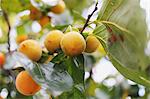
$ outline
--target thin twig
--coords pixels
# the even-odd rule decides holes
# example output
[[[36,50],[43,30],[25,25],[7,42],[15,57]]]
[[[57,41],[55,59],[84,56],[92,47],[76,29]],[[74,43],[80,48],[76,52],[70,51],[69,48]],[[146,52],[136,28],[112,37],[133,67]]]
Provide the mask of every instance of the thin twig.
[[[10,33],[11,27],[8,16],[6,12],[2,6],[2,0],[1,1],[1,6],[3,15],[8,27],[7,38],[8,42],[7,40],[8,44],[8,50],[10,53],[10,46],[11,48],[10,41]]]
[[[91,14],[89,14],[87,19],[82,30],[81,31],[81,35],[85,29],[88,25],[88,23],[93,15],[98,9],[97,4],[98,6],[98,1],[97,1],[94,9]]]
[[[11,26],[9,20],[8,15],[2,5],[3,1],[2,3],[3,0],[1,0],[0,4],[1,3],[0,7],[1,5],[1,10],[4,18],[7,24],[8,28],[7,37],[8,49],[9,55],[11,53],[10,46],[11,48],[10,41],[10,34]],[[4,70],[5,72],[6,73],[12,77],[13,79],[14,84],[15,82],[15,77],[16,77],[14,73],[13,74],[13,70]]]

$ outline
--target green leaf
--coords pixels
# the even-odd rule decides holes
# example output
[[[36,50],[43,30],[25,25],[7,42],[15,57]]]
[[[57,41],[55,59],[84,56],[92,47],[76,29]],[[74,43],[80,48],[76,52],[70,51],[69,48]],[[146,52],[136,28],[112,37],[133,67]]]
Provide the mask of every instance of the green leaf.
[[[27,21],[29,22],[24,22],[16,27],[17,33],[19,35],[26,34],[30,33],[31,35],[32,31],[31,26],[32,25],[32,21]]]
[[[89,78],[87,81],[86,86],[87,87],[86,91],[86,95],[91,96],[95,96],[95,91],[98,86],[97,82],[96,84],[93,79]]]
[[[68,27],[68,23],[67,25],[58,25],[54,26],[50,25],[46,25],[46,27],[42,28],[44,30],[46,28],[50,30],[58,29],[59,30],[63,31]]]
[[[43,51],[42,54],[42,55],[39,61],[37,62],[40,63],[45,63],[46,61],[50,56],[49,54]]]
[[[70,92],[66,92],[62,94],[59,96],[58,95],[58,99],[86,99],[84,94],[78,89],[74,87]]]
[[[94,0],[64,0],[67,7],[68,8],[70,9],[68,10],[75,10],[81,13],[83,10],[85,8],[89,6],[90,6],[93,1]]]
[[[109,34],[108,33],[107,29],[105,25],[100,23],[101,24],[97,24],[99,25],[94,29],[93,34],[100,37],[104,40],[107,41],[108,39]]]
[[[144,42],[140,42],[140,37],[137,37],[136,34],[131,33],[133,32],[127,32],[129,31],[121,27],[116,26],[116,24],[112,23],[112,24],[107,23],[104,25],[106,25],[113,31],[109,34],[112,34],[109,36],[108,43],[108,47],[110,54],[111,52],[113,56],[114,56],[122,63],[126,66],[134,69],[140,70],[142,70],[140,69],[145,70],[149,64],[149,62],[148,58],[145,54],[145,50],[144,50],[146,46],[146,41],[144,44]],[[143,37],[143,41],[147,38],[145,38],[145,39]],[[141,34],[145,35],[144,33]],[[135,66],[136,64],[136,68]]]
[[[26,32],[25,27],[24,29],[24,25],[19,25],[21,26],[16,27],[17,31],[17,34],[20,35],[27,33]]]
[[[54,57],[51,61],[51,62],[56,64],[55,67],[56,68],[60,68],[64,70],[68,71],[68,72],[72,77],[74,81],[75,84],[82,84],[83,87],[84,83],[84,71],[85,73],[84,68],[84,57],[85,56],[81,55],[74,57],[68,57],[62,52],[59,53],[59,54]],[[59,65],[61,64],[64,66]]]
[[[65,32],[65,33],[75,31],[75,32],[79,32],[80,31],[76,28],[69,25]]]
[[[60,68],[56,68],[52,67],[55,65],[52,63],[48,63],[50,64],[39,64],[33,65],[32,70],[31,67],[26,67],[27,70],[30,71],[30,72],[37,82],[42,85],[42,86],[47,88],[48,90],[53,91],[65,91],[70,90],[73,84],[72,78],[70,76],[67,71],[64,70]],[[63,67],[62,63],[61,65],[60,63],[61,67]]]
[[[57,64],[55,63],[59,63],[63,61],[66,56],[65,55],[62,51],[58,53],[51,61],[51,62]]]
[[[112,14],[113,14],[115,10],[118,10],[118,8],[124,0],[103,0],[103,4],[100,11],[98,18],[100,20],[108,20],[111,15]],[[125,0],[127,1],[129,0]]]
[[[125,77],[139,84],[143,85],[147,87],[150,87],[150,80],[146,75],[139,71],[133,70],[129,68],[126,66],[125,66],[118,60],[114,57],[113,56],[113,55],[109,53],[108,55],[110,59],[110,60],[116,69]],[[106,44],[103,39],[102,40],[99,36],[98,38],[99,40],[105,49],[108,50],[108,48]]]
[[[121,64],[122,68],[120,68],[116,67],[116,61],[115,63],[113,58],[112,62],[115,67],[126,77],[138,83],[146,85],[144,81],[148,76],[148,73],[146,73],[146,70],[150,63],[148,56],[145,55],[145,49],[147,42],[147,28],[144,10],[140,7],[140,0],[105,0],[99,14],[98,18],[100,26],[103,24],[107,27],[108,33],[109,31],[107,40],[103,39],[103,36],[99,35],[97,36],[101,42],[106,43],[107,43],[107,47],[104,43],[103,45],[108,52]],[[142,78],[141,77],[140,79],[141,75],[147,75]],[[126,71],[130,71],[130,73],[128,72]],[[131,70],[134,69],[134,71]],[[143,79],[145,79],[144,80],[140,80]]]
[[[24,10],[29,8],[30,4],[30,0],[2,0],[2,7],[3,7],[5,11],[13,13],[11,12],[13,12],[17,13]],[[15,6],[14,7],[14,5],[15,5]]]
[[[25,56],[20,53],[19,55],[23,56],[21,57],[19,57],[17,61],[24,66],[25,69],[30,73],[34,80],[38,83],[43,87],[53,92],[54,91],[67,91],[71,89],[73,85],[73,81],[71,77],[67,71],[62,68],[56,68],[57,66],[61,67],[65,67],[64,64],[54,64],[50,62],[51,63],[45,64],[40,64],[39,62],[39,64],[35,62],[33,62],[30,60]]]
[[[68,57],[65,61],[65,63],[68,69],[69,74],[71,75],[73,79],[75,84],[83,84],[84,86],[84,59],[83,55],[80,55],[76,57],[71,58],[73,57]]]
[[[86,20],[80,13],[74,10],[73,9],[72,14],[74,18],[74,20],[79,20],[83,22],[87,21]]]
[[[145,45],[145,41],[147,40],[146,37],[147,28],[145,18],[145,13],[143,9],[141,8],[140,7],[140,1],[138,0],[110,0],[112,1],[108,0],[105,0],[103,4],[102,8],[99,14],[100,15],[99,18],[100,21],[107,21],[112,22],[133,33],[132,34],[134,37],[136,34],[136,38],[139,40],[139,44],[141,42],[143,46],[142,47]],[[123,33],[125,31],[122,31],[122,35]],[[108,24],[107,22],[106,24]]]
[[[7,37],[8,27],[5,21],[3,16],[0,16],[0,28],[2,33],[2,37],[0,37],[0,43],[4,43],[7,42]]]
[[[122,75],[131,80],[139,84],[146,86],[146,87],[150,87],[150,78],[149,80],[146,76],[145,78],[145,75],[141,75],[143,74],[132,69],[126,67],[122,64],[115,58],[111,55],[109,55],[109,57],[111,61],[115,67]]]

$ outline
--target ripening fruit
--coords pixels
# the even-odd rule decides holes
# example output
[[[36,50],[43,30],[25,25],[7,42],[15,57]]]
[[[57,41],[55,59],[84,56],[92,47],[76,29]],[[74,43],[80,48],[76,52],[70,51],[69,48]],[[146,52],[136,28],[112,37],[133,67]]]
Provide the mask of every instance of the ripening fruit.
[[[94,52],[94,50],[95,52],[98,47],[99,47],[100,43],[98,39],[94,36],[90,35],[92,36],[88,36],[86,40],[86,47],[85,52],[90,53]]]
[[[18,44],[19,44],[24,41],[28,39],[28,35],[24,34],[20,35],[19,34],[16,38],[17,45]]]
[[[35,7],[33,6],[31,6],[30,9],[30,19],[35,20],[37,20],[41,18],[42,14],[42,12]]]
[[[38,43],[37,41],[33,40],[25,40],[27,41],[23,41],[19,46],[19,49],[18,50],[29,58],[34,61],[38,61],[41,57],[42,53],[42,49]]]
[[[64,34],[62,34],[64,33],[58,30],[52,30],[54,31],[50,31],[47,35],[44,42],[45,46],[47,49],[49,51],[53,53],[55,51],[60,48],[60,42]]]
[[[46,25],[50,22],[51,18],[47,16],[44,16],[40,18],[39,23],[42,27]]]
[[[3,68],[3,66],[5,62],[5,55],[4,54],[0,52],[0,68]]]
[[[80,33],[76,32],[68,32],[70,33],[66,33],[63,37],[60,44],[62,49],[66,55],[71,56],[75,56],[80,54],[84,51],[86,47],[86,43],[83,37]]]
[[[63,13],[66,7],[64,1],[63,0],[59,0],[59,3],[55,6],[51,8],[51,11],[56,14],[60,14]]]
[[[0,99],[4,99],[1,97],[0,95]]]
[[[41,89],[41,88],[32,78],[27,71],[23,71],[21,72],[17,75],[16,82],[16,88],[20,93],[24,95],[29,96],[33,95]]]

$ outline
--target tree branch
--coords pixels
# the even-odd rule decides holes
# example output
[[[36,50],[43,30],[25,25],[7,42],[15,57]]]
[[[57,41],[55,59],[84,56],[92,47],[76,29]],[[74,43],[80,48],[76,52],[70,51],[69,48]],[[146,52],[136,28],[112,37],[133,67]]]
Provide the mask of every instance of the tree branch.
[[[88,23],[93,15],[97,10],[98,9],[97,4],[98,6],[98,1],[97,1],[94,9],[91,14],[89,14],[87,19],[82,30],[81,31],[81,35],[85,29],[88,25]]]
[[[2,13],[5,20],[7,24],[8,28],[7,37],[8,48],[8,52],[10,55],[11,51],[10,46],[11,48],[10,41],[10,33],[11,27],[10,22],[8,16],[8,15],[2,5],[3,1],[2,3],[3,0],[1,0],[0,4]],[[12,70],[4,70],[5,73],[9,75],[13,78],[13,82],[15,83],[15,75]]]
[[[11,48],[10,41],[10,33],[11,27],[8,16],[6,12],[2,6],[2,0],[1,1],[1,6],[3,15],[8,27],[7,38],[8,42],[7,40],[8,44],[8,52],[10,52],[10,46]]]

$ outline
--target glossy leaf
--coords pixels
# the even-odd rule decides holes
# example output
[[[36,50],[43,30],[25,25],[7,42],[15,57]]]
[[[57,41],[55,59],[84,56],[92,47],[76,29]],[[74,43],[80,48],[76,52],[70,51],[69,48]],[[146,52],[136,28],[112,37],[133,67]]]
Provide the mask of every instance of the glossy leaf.
[[[18,58],[19,63],[21,63],[25,68],[32,76],[35,80],[36,81],[41,85],[43,86],[41,87],[48,89],[50,91],[65,91],[70,90],[73,84],[73,81],[71,77],[68,72],[61,68],[56,68],[56,65],[50,62],[51,63],[45,64],[39,64],[34,62],[34,63],[30,60],[28,58],[24,57],[25,58]],[[61,64],[58,65],[63,67],[65,67]]]
[[[131,80],[137,82],[135,83],[141,84],[147,87],[150,87],[150,79],[146,77],[147,76],[142,74],[142,73],[135,70],[133,70],[122,65],[118,60],[113,57],[114,56],[109,55],[111,61],[115,67],[122,75]]]
[[[99,25],[94,29],[93,34],[97,36],[102,38],[103,40],[107,41],[109,35],[107,29],[105,25],[100,23],[101,24],[97,24]]]
[[[75,32],[79,32],[80,31],[76,28],[71,26],[68,26],[68,27],[65,32],[65,33],[75,31]]]
[[[73,79],[75,84],[83,84],[84,86],[84,59],[83,55],[80,55],[80,56],[72,58],[73,57],[68,57],[65,61],[65,63],[68,69],[69,74],[71,75]]]
[[[118,70],[120,72],[126,77],[138,83],[142,84],[146,86],[149,82],[149,79],[147,79],[148,75],[147,76],[146,70],[150,63],[148,56],[146,56],[145,51],[144,53],[147,42],[147,27],[145,19],[145,15],[144,11],[141,7],[140,9],[140,4],[139,0],[105,0],[102,7],[98,17],[99,23],[98,27],[99,27],[103,24],[107,27],[108,33],[108,38],[104,40],[103,36],[99,35],[98,37],[99,39],[103,44],[109,53],[111,54],[110,58],[113,64]],[[107,45],[106,45],[103,43],[107,43]],[[101,33],[100,33],[98,34],[103,34]]]
[[[48,63],[50,64],[39,64],[33,65],[32,70],[31,67],[26,67],[27,70],[31,72],[30,73],[34,76],[36,81],[41,84],[42,84],[43,88],[46,88],[50,90],[51,91],[66,91],[70,89],[72,87],[73,83],[72,79],[68,73],[68,72],[57,68],[57,69],[52,67],[55,65],[52,63]]]

